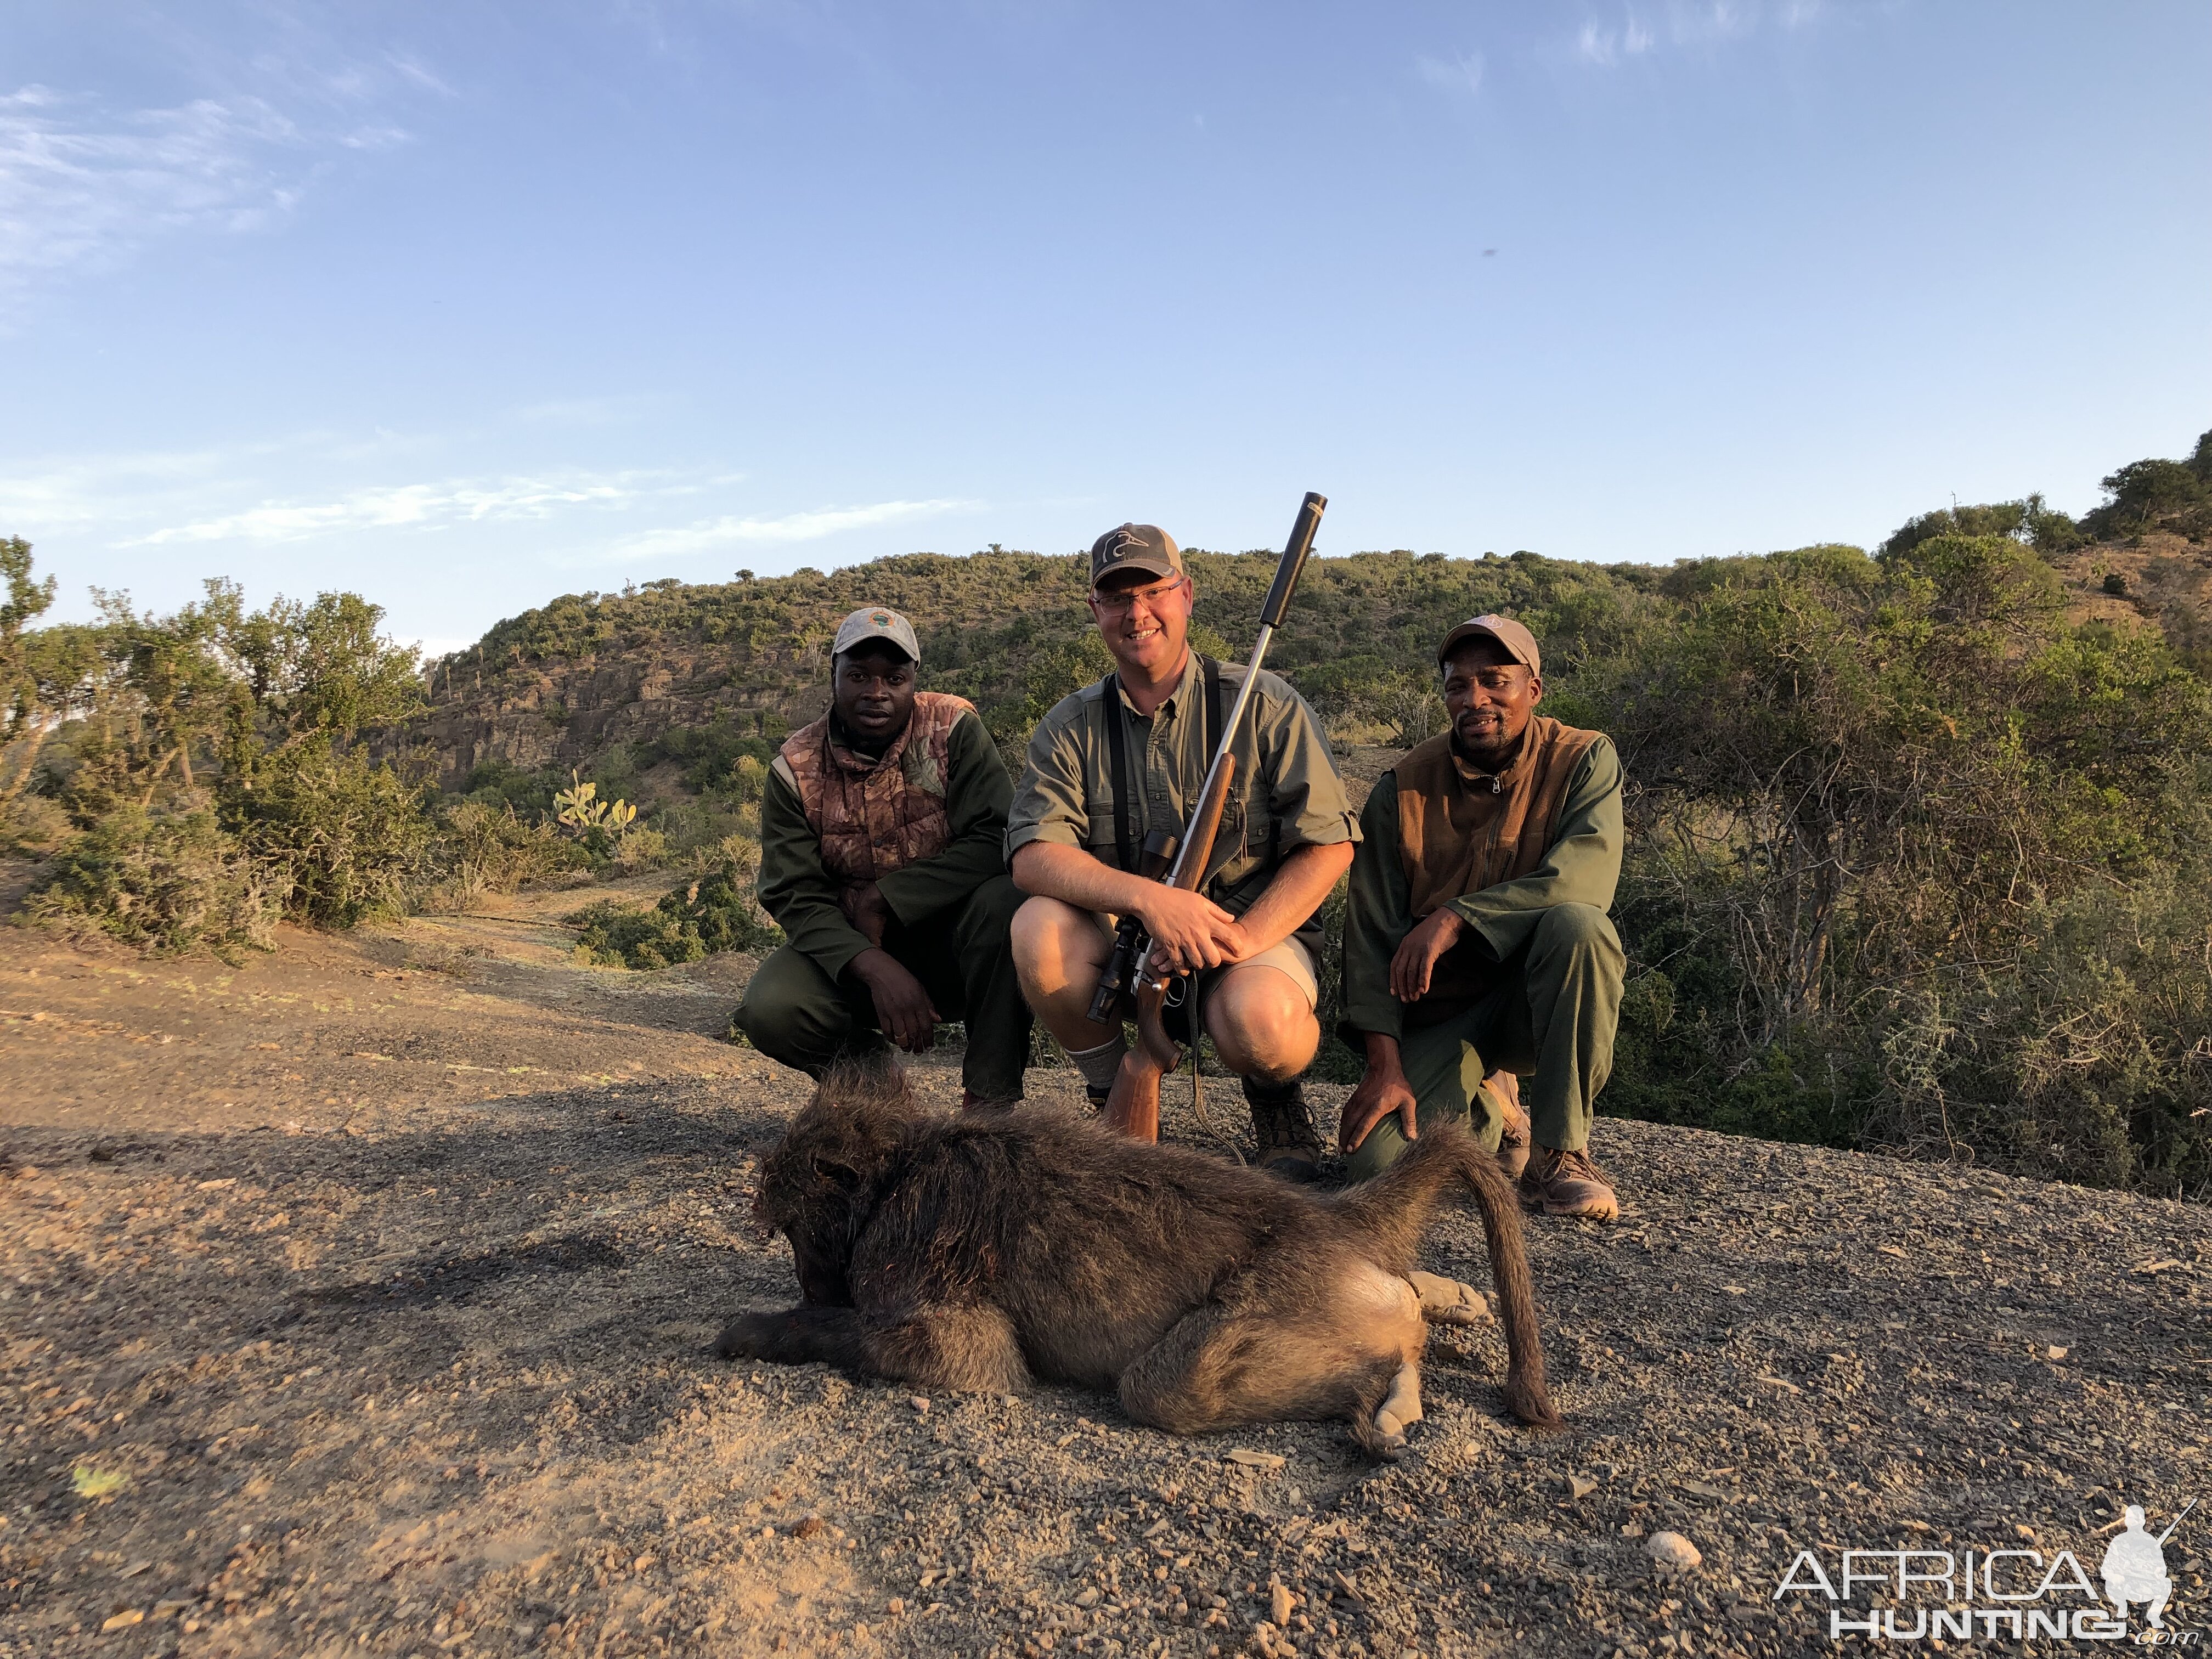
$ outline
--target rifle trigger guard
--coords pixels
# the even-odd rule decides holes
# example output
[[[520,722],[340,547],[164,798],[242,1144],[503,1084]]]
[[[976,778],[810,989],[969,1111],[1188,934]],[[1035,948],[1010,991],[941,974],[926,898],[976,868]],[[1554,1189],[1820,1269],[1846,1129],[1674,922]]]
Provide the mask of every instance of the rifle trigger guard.
[[[1180,1008],[1187,1000],[1189,984],[1188,975],[1178,975],[1166,981],[1163,994],[1164,1006],[1171,1008]]]

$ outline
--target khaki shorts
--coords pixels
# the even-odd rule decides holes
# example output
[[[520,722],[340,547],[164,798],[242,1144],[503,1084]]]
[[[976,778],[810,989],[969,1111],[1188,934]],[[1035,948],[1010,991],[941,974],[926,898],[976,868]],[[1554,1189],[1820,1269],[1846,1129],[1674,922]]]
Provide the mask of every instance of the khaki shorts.
[[[1312,954],[1294,935],[1243,962],[1205,971],[1201,977],[1201,996],[1211,999],[1226,975],[1249,967],[1273,968],[1289,977],[1301,990],[1310,1009],[1318,1006],[1318,983]],[[1109,939],[1116,927],[1116,917],[1092,912],[1092,920]]]

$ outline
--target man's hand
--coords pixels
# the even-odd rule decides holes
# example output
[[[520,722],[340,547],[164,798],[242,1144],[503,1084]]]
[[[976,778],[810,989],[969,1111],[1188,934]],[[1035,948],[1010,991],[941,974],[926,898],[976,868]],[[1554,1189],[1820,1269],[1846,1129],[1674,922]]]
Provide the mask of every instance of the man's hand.
[[[1221,954],[1212,967],[1232,966],[1259,954],[1260,948],[1251,932],[1243,920],[1238,920],[1227,929],[1214,935],[1214,941]],[[1164,975],[1182,971],[1156,945],[1148,959],[1154,972]]]
[[[877,884],[870,882],[852,891],[847,902],[850,921],[873,946],[881,946],[886,928],[894,917]]]
[[[1158,883],[1149,884],[1135,909],[1154,942],[1154,963],[1170,971],[1186,972],[1216,967],[1238,958],[1231,952],[1243,943],[1236,917],[1203,896]]]
[[[933,1046],[939,1017],[925,988],[908,969],[880,948],[870,948],[853,958],[851,970],[872,992],[880,1030],[898,1048],[910,1053],[922,1053]]]
[[[1395,952],[1390,966],[1390,990],[1395,998],[1404,1003],[1414,1003],[1427,994],[1436,963],[1458,942],[1467,925],[1458,913],[1446,907],[1432,912],[1407,934]]]
[[[1402,1070],[1399,1044],[1395,1038],[1371,1033],[1366,1036],[1367,1061],[1366,1073],[1342,1109],[1338,1134],[1340,1153],[1348,1155],[1356,1150],[1378,1122],[1393,1112],[1399,1113],[1401,1132],[1407,1141],[1417,1139],[1416,1100]]]

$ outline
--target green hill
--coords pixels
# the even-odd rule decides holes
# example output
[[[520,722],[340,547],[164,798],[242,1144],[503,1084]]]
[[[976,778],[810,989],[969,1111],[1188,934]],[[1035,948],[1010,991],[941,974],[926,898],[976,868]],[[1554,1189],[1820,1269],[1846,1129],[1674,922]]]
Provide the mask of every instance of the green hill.
[[[1375,551],[1316,561],[1270,660],[1312,702],[1355,779],[1443,724],[1428,653],[1452,623],[1487,610],[1517,615],[1545,641],[1548,711],[1613,735],[1630,777],[1625,873],[1615,911],[1632,964],[1609,1111],[2202,1197],[2212,1193],[2212,992],[2203,966],[2212,915],[2212,434],[2185,459],[2132,462],[2105,480],[2111,501],[2077,523],[2033,498],[1923,514],[1871,553],[1836,544],[1669,566]],[[32,906],[50,919],[162,948],[251,945],[278,911],[325,926],[544,876],[682,866],[688,878],[644,925],[594,911],[593,950],[639,963],[758,936],[745,891],[760,782],[777,741],[823,706],[827,643],[839,618],[864,602],[903,611],[924,639],[924,683],[974,700],[1012,762],[1043,709],[1109,665],[1083,608],[1081,559],[992,549],[963,559],[916,553],[836,573],[567,596],[511,619],[421,674],[375,635],[376,608],[349,594],[249,613],[228,584],[172,617],[112,612],[93,626],[31,629],[52,588],[31,580],[28,547],[8,541],[0,666],[9,720],[0,755],[0,852],[31,857]],[[1201,647],[1232,655],[1249,637],[1274,553],[1190,553]],[[645,807],[635,824],[606,812],[614,796]]]

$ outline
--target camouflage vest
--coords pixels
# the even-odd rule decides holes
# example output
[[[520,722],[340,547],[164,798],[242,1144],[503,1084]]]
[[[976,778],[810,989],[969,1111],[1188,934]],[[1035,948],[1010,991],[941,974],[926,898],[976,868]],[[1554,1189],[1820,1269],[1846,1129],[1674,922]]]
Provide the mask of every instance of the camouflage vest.
[[[832,740],[829,714],[793,734],[781,747],[778,760],[787,768],[808,823],[818,839],[823,866],[849,896],[862,886],[943,850],[951,838],[947,796],[950,739],[953,726],[974,708],[957,696],[918,691],[907,728],[873,761],[854,753]]]

